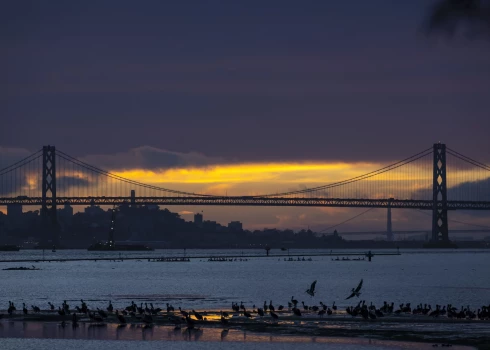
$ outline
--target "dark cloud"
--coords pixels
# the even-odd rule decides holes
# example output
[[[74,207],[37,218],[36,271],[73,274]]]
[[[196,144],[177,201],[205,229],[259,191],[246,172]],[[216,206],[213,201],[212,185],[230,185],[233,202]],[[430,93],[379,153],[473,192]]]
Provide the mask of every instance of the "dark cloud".
[[[57,192],[61,194],[63,193],[61,192],[67,192],[71,189],[87,188],[91,185],[88,179],[74,176],[57,176]]]
[[[1,147],[0,145],[0,196],[11,197],[9,196],[24,195],[29,191],[30,187],[32,192],[37,191],[29,185],[29,177],[32,177],[31,173],[36,166],[41,163],[41,159],[37,157],[30,157],[34,152],[28,150],[23,148],[17,148]],[[21,161],[27,159],[27,161],[34,160],[19,168],[20,165],[26,163]]]
[[[477,181],[472,181],[464,182],[455,186],[449,187],[447,191],[448,200],[456,200],[479,201],[490,201],[490,178]],[[490,177],[490,170],[487,175]]]
[[[35,3],[7,2],[0,18],[6,30],[2,31],[0,70],[4,78],[0,82],[1,142],[5,145],[35,149],[49,142],[75,156],[91,154],[113,154],[145,145],[177,153],[201,152],[209,157],[250,161],[304,160],[391,161],[408,156],[440,140],[483,161],[490,161],[488,130],[490,45],[480,43],[447,45],[434,44],[416,34],[431,2],[417,0],[395,4],[389,1],[310,2],[297,6],[297,2],[287,0],[264,5],[259,1],[243,3],[223,1],[157,2],[140,6],[120,0],[117,13],[110,1],[83,5],[56,0],[42,6]],[[181,160],[168,155],[165,164],[180,164]]]
[[[185,153],[169,151],[148,146],[143,146],[128,150],[127,152],[122,152],[114,154],[109,154],[89,155],[80,159],[90,164],[98,166],[105,169],[117,170],[126,169],[147,169],[151,170],[160,169],[199,167],[210,165],[223,163],[224,159],[208,157],[202,154],[194,152]]]
[[[462,30],[464,35],[468,38],[485,37],[490,38],[490,0],[439,0],[434,6],[430,13],[427,23],[427,30],[429,34],[436,31],[442,31],[446,33],[450,36],[457,34],[458,30]]]
[[[29,184],[29,175],[26,173],[12,173],[13,177],[9,172],[8,174],[0,175],[0,196],[5,197],[10,197],[29,194],[36,195],[40,195],[40,188],[32,188]]]
[[[0,173],[3,173],[2,170],[13,165],[14,164],[24,159],[35,152],[22,148],[10,147],[4,147],[0,146]]]

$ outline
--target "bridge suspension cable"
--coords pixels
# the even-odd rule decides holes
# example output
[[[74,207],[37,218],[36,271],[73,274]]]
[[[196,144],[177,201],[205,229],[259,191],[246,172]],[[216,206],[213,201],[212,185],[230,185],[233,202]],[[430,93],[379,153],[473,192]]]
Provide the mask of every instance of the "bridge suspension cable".
[[[451,155],[468,163],[485,170],[490,171],[490,166],[475,160],[469,157],[465,156],[460,153],[456,151],[451,149],[448,147],[447,149],[447,153],[451,154]]]
[[[181,195],[187,195],[199,197],[208,197],[211,195],[202,194],[198,194],[190,192],[174,190],[162,187],[147,184],[126,178],[99,168],[84,162],[65,153],[57,149],[57,155],[61,158],[67,161],[75,164],[89,171],[105,176],[109,178],[129,184],[148,189],[158,191]]]
[[[321,233],[329,230],[334,228],[351,221],[361,216],[374,209],[375,208],[370,208],[350,218],[339,223],[328,227],[320,231],[317,232],[320,233]]]
[[[354,177],[344,180],[320,186],[299,190],[270,194],[256,195],[253,197],[274,197],[287,196],[295,194],[302,194],[320,191],[334,188],[366,180],[402,167],[406,165],[414,162],[434,153],[433,152],[432,146],[412,156],[386,166],[381,168],[374,171],[369,172],[359,176]],[[399,181],[400,177],[396,180]]]
[[[402,160],[363,174],[323,185],[275,193],[236,195],[232,197],[253,201],[257,200],[294,199],[376,200],[392,198],[403,201],[432,201],[433,195],[434,153],[433,148],[428,148]],[[60,150],[56,150],[56,176],[57,196],[61,198],[84,197],[129,198],[131,190],[137,190],[136,197],[161,197],[170,196],[218,199],[222,196],[168,188],[131,179],[120,174],[108,171],[80,160]],[[447,192],[449,201],[490,202],[490,166],[447,147]],[[0,195],[5,198],[18,196],[41,197],[41,177],[43,166],[40,160],[44,154],[42,149],[0,170]],[[454,203],[453,208],[469,207],[467,205]],[[349,166],[346,171],[352,171]]]
[[[35,152],[28,156],[4,168],[0,169],[0,176],[13,171],[22,167],[38,158],[42,156],[42,149],[41,149],[36,152]]]

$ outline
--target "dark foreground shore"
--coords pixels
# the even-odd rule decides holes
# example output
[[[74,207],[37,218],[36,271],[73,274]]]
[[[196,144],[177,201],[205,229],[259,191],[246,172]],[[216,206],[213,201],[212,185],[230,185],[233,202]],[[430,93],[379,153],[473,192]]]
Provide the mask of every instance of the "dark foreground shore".
[[[434,319],[411,317],[387,317],[382,320],[368,321],[346,315],[334,315],[330,317],[295,317],[286,313],[280,315],[280,320],[274,320],[267,316],[250,319],[236,315],[230,317],[227,324],[222,324],[219,311],[200,312],[206,319],[201,321],[194,320],[193,329],[189,329],[186,323],[176,324],[177,313],[173,316],[166,313],[154,316],[152,324],[145,324],[141,319],[128,317],[126,325],[121,325],[116,316],[112,313],[100,323],[85,317],[79,317],[76,327],[72,326],[71,317],[47,312],[25,315],[8,315],[2,312],[0,322],[0,338],[86,339],[111,340],[146,340],[179,341],[185,340],[206,341],[286,342],[290,341],[305,342],[338,342],[338,339],[350,344],[357,342],[376,341],[381,343],[392,342],[398,346],[409,344],[417,343],[417,348],[433,348],[448,344],[453,348],[468,346],[480,349],[490,349],[490,321],[451,320],[442,318]]]

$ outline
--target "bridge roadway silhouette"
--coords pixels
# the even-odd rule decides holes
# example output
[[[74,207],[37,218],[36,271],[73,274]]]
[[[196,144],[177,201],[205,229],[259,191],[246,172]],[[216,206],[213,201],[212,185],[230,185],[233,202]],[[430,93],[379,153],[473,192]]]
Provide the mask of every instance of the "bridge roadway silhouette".
[[[202,206],[269,206],[292,207],[347,207],[370,208],[390,208],[409,209],[434,210],[434,204],[432,200],[392,199],[322,198],[261,197],[249,196],[220,196],[198,197],[189,196],[163,197],[138,197],[124,196],[118,197],[92,196],[84,197],[56,197],[54,204],[50,198],[45,201],[50,205],[61,206],[65,204],[77,205],[155,205],[170,206],[174,205],[185,206],[191,205]],[[490,201],[453,201],[449,200],[445,203],[447,210],[490,210]],[[0,198],[0,205],[24,205],[41,206],[44,198],[40,197],[19,196],[12,198]],[[440,203],[440,209],[444,205]]]

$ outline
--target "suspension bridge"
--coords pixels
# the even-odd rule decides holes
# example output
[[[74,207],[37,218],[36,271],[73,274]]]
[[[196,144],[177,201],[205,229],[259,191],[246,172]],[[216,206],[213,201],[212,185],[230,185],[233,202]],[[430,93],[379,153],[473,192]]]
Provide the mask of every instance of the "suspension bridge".
[[[365,174],[344,180],[313,187],[279,193],[270,193],[236,196],[222,196],[182,191],[139,182],[87,163],[51,146],[46,146],[23,159],[0,170],[0,206],[22,205],[27,206],[40,206],[44,225],[52,235],[52,240],[55,245],[58,239],[57,205],[141,205],[252,206],[283,206],[388,208],[388,230],[390,231],[391,208],[418,209],[432,212],[432,242],[449,242],[448,227],[448,210],[490,210],[490,166],[466,156],[438,142],[431,147],[402,160]]]

